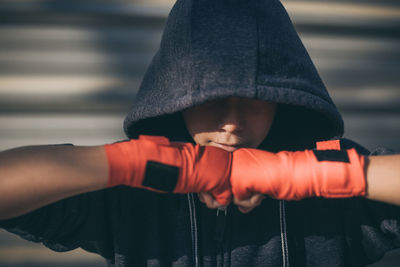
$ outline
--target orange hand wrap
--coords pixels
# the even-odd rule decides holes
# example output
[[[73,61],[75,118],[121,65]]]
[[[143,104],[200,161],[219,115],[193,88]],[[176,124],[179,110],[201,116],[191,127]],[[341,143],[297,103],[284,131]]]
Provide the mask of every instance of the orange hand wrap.
[[[176,143],[170,142],[166,137],[142,136],[138,139],[105,145],[105,149],[109,165],[109,176],[108,187],[119,185],[126,185],[141,188],[145,188],[153,191],[162,192],[184,193],[193,192],[209,192],[222,205],[230,204],[231,194],[229,180],[232,154],[218,148],[214,147],[194,145],[189,143]]]
[[[365,195],[366,186],[364,170],[364,156],[358,154],[355,149],[345,150],[333,150],[315,151],[311,150],[292,152],[283,151],[278,153],[272,153],[255,149],[239,149],[233,153],[233,158],[231,176],[231,185],[234,196],[241,200],[249,198],[254,193],[260,193],[265,194],[277,199],[292,200],[297,200],[314,196],[330,198],[342,198]]]

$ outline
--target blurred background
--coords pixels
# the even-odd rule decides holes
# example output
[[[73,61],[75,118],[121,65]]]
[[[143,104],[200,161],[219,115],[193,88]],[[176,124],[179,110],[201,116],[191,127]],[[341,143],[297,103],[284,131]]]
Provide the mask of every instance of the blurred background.
[[[77,1],[51,0],[1,0],[0,5],[0,150],[18,146],[34,144],[71,143],[78,145],[99,145],[123,138],[122,121],[136,93],[145,70],[158,46],[167,15],[174,2],[173,0],[84,0]],[[345,136],[356,140],[368,148],[387,147],[400,151],[400,2],[396,0],[306,0],[282,0],[286,7],[303,41],[344,118],[345,124]],[[0,267],[69,266],[106,266],[100,257],[79,250],[65,253],[54,253],[40,245],[24,241],[19,238],[0,230]],[[370,266],[400,266],[400,251],[390,253],[379,263]]]

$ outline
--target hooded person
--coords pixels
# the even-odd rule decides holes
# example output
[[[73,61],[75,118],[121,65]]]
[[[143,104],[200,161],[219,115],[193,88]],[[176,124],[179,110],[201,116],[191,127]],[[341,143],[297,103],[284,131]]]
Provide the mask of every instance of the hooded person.
[[[379,260],[385,252],[399,246],[399,209],[387,204],[377,203],[361,198],[345,198],[339,199],[309,198],[294,202],[267,198],[249,214],[243,214],[233,204],[222,210],[207,209],[194,194],[165,194],[129,187],[114,187],[65,199],[18,218],[2,222],[1,226],[29,240],[39,242],[56,251],[65,251],[80,247],[88,251],[98,253],[106,259],[109,266],[290,266],[364,266],[368,263]],[[272,126],[257,148],[273,152],[312,149],[322,141],[333,140],[340,149],[355,148],[359,154],[369,154],[366,149],[352,141],[343,138],[343,121],[281,3],[275,0],[240,1],[236,0],[178,0],[169,15],[160,46],[147,71],[131,109],[124,122],[124,129],[128,138],[135,139],[141,135],[164,136],[173,141],[195,143],[183,115],[194,108],[228,99],[267,102],[276,105]]]

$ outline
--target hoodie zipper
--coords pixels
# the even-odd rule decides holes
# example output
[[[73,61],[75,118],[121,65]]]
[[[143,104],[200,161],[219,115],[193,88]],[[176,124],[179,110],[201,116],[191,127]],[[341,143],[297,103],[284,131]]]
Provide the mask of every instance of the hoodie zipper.
[[[227,207],[222,207],[217,209],[216,217],[216,228],[214,238],[217,242],[221,243],[223,242],[226,225],[227,211]]]
[[[191,228],[192,246],[192,255],[195,267],[200,267],[198,249],[198,232],[196,214],[194,198],[193,193],[187,193],[188,198]],[[283,267],[289,267],[288,243],[287,238],[286,217],[285,200],[280,200],[279,204],[281,239],[283,263]],[[217,208],[217,219],[216,236],[216,240],[222,242],[224,234],[226,224],[227,212],[227,208]],[[222,258],[223,256],[223,250],[222,252]]]
[[[195,267],[199,267],[200,265],[199,261],[198,244],[198,231],[197,226],[196,211],[193,193],[189,193],[187,194],[188,198],[189,206],[190,219],[191,227],[192,247],[192,254],[193,262]]]
[[[219,251],[220,249],[221,260],[221,264],[220,266],[224,267],[224,255],[223,242],[225,234],[226,227],[227,221],[227,207],[222,207],[217,209],[216,216],[216,224],[214,236],[214,240],[218,243]]]
[[[283,267],[289,267],[289,263],[288,246],[287,234],[286,223],[286,217],[285,202],[284,200],[280,200],[279,202],[280,220],[281,240],[282,247]]]

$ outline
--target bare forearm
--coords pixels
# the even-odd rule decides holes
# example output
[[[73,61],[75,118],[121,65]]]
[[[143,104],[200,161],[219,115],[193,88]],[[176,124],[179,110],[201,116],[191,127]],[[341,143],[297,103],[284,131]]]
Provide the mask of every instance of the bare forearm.
[[[6,219],[21,215],[61,199],[87,192],[98,190],[106,187],[108,176],[108,170],[107,161],[103,146],[85,147],[61,146],[35,146],[23,147],[0,152],[0,219]]]
[[[386,156],[372,156],[368,158],[368,162],[366,168],[367,189],[367,193],[366,197],[373,200],[384,202],[397,205],[400,205],[400,155],[388,155]]]

